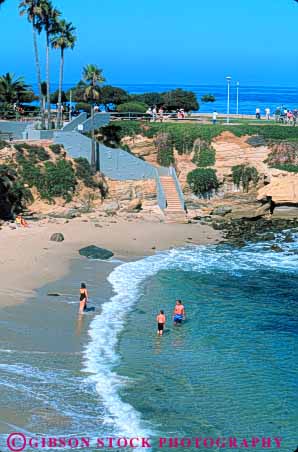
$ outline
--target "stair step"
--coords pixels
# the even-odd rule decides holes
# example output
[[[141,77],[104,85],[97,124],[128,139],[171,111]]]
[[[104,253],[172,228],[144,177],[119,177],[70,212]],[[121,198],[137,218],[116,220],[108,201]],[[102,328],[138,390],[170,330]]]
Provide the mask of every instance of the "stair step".
[[[177,190],[175,182],[172,176],[161,176],[160,179],[164,192],[167,203],[167,207],[164,211],[165,217],[165,223],[179,223],[184,224],[188,222],[186,214],[181,204],[180,198]]]

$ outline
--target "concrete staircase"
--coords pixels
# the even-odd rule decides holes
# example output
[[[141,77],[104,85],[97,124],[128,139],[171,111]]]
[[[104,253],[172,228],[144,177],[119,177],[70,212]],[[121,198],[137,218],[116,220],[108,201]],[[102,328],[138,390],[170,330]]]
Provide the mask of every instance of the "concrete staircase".
[[[165,199],[166,197],[167,206],[164,212],[166,219],[166,223],[186,223],[188,222],[186,213],[181,204],[180,198],[176,188],[175,182],[172,176],[161,176],[160,179],[164,191]]]

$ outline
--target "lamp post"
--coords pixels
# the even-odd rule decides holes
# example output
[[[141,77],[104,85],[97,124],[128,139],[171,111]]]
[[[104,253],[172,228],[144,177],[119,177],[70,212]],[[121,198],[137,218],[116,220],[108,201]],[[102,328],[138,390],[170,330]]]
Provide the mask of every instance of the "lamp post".
[[[230,84],[232,79],[231,76],[227,76],[226,78],[227,84],[227,123],[231,122],[230,121]]]
[[[236,84],[237,97],[236,98],[236,113],[238,116],[239,112],[239,81],[237,81]]]
[[[69,111],[69,120],[71,123],[72,117],[72,90],[70,90],[70,96]]]

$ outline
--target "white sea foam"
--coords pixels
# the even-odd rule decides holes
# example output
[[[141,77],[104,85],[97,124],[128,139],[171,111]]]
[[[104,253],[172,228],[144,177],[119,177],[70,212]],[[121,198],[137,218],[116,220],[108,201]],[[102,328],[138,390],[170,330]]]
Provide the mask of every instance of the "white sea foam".
[[[113,287],[115,294],[110,300],[102,305],[102,311],[91,323],[89,334],[91,339],[84,352],[84,371],[92,374],[87,378],[95,383],[97,392],[105,409],[105,422],[113,428],[115,433],[130,437],[135,436],[149,437],[152,433],[151,428],[142,421],[141,416],[132,406],[122,400],[119,391],[127,381],[115,373],[114,368],[119,359],[117,352],[118,337],[124,327],[126,318],[128,313],[136,303],[141,294],[141,283],[146,279],[161,270],[178,269],[185,271],[209,272],[215,269],[232,274],[236,277],[241,276],[242,272],[271,268],[278,271],[297,272],[298,256],[287,252],[277,253],[270,250],[264,251],[265,243],[254,245],[249,245],[239,250],[228,246],[218,247],[213,246],[203,247],[188,247],[181,249],[175,249],[148,257],[139,261],[124,264],[113,270],[108,279]],[[288,251],[297,245],[282,245]]]

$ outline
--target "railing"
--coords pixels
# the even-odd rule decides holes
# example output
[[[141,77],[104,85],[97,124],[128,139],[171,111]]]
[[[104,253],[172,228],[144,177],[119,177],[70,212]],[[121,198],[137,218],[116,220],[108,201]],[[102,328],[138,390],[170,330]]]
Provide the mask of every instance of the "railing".
[[[178,179],[175,168],[174,167],[170,167],[169,172],[172,177],[174,181],[175,185],[179,198],[181,206],[184,209],[182,210],[186,210],[185,202],[184,197],[179,180]]]
[[[157,194],[157,199],[159,207],[163,210],[166,209],[167,205],[167,202],[163,187],[161,183],[160,176],[158,169],[157,167],[156,169],[156,176]]]

